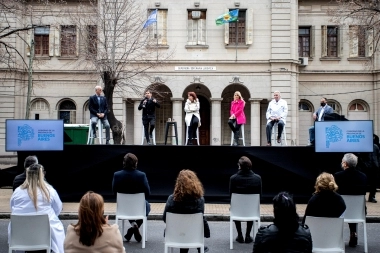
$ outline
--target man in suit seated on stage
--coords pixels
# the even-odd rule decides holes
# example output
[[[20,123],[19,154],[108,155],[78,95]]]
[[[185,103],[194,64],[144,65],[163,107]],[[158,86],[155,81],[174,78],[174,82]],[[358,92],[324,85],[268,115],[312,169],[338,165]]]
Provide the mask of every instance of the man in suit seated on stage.
[[[101,97],[102,90],[101,86],[97,86],[95,87],[95,91],[96,95],[90,96],[89,101],[89,108],[92,127],[93,133],[93,137],[96,138],[96,130],[97,120],[101,120],[102,123],[106,130],[106,144],[109,144],[110,136],[110,126],[108,120],[107,121],[108,106],[106,97],[102,96]],[[99,129],[100,132],[103,129]]]
[[[24,171],[23,173],[18,175],[14,178],[13,185],[13,190],[14,192],[16,188],[23,184],[26,178],[26,169],[30,166],[34,164],[38,164],[38,160],[36,156],[27,156],[24,162]]]
[[[112,185],[112,189],[114,194],[121,193],[130,194],[141,193],[145,193],[145,199],[149,198],[150,192],[150,187],[145,173],[137,169],[138,159],[135,155],[131,153],[127,153],[124,157],[123,164],[123,169],[114,173]],[[140,220],[129,220],[131,226],[128,230],[126,235],[123,236],[128,242],[134,234],[136,241],[140,242],[142,238],[138,228],[142,225],[143,221],[142,219]],[[150,211],[150,205],[146,200],[146,215],[148,215]]]
[[[318,110],[314,113],[313,112],[313,117],[314,121],[324,121],[324,119],[325,115],[333,113],[333,108],[328,105],[327,103],[327,99],[323,97],[322,97],[320,101],[320,105],[321,105]],[[309,144],[310,146],[314,146],[315,144],[315,129],[314,125],[309,128]]]
[[[239,168],[237,173],[231,176],[230,180],[229,191],[231,196],[232,193],[243,194],[260,194],[261,196],[262,190],[262,184],[261,177],[257,174],[252,171],[252,162],[247,156],[243,156],[239,159],[238,164]],[[244,238],[242,232],[241,225],[241,221],[235,221],[234,220],[238,235],[236,241],[240,243],[249,243],[253,242],[253,238],[249,235],[253,226],[253,221],[247,221],[247,225],[245,239]]]
[[[351,153],[348,153],[343,156],[341,166],[343,170],[334,174],[335,181],[338,186],[338,190],[337,190],[340,195],[366,195],[367,177],[365,174],[357,170],[358,157]],[[349,246],[354,248],[357,244],[357,223],[349,223],[350,235]]]

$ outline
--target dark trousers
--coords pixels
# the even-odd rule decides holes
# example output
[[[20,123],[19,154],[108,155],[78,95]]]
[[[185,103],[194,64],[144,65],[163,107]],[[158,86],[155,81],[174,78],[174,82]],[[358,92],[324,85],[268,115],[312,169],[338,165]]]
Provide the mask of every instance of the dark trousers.
[[[378,172],[378,168],[374,167],[371,167],[366,173],[368,181],[369,189],[369,199],[374,198],[375,198],[377,185]]]
[[[190,120],[190,125],[188,127],[188,139],[191,140],[195,138],[197,138],[196,133],[196,131],[198,127],[199,123],[199,119],[194,115],[193,114],[191,121]]]
[[[150,134],[151,136],[155,127],[155,117],[151,118],[144,118],[142,119],[144,128],[145,137],[148,143],[150,141],[149,136]]]
[[[147,217],[150,212],[151,208],[151,207],[149,202],[147,200],[146,202],[146,215]],[[142,219],[138,220],[129,220],[130,223],[135,222],[137,223],[138,227],[140,227],[142,225],[143,221]]]
[[[271,137],[273,125],[277,122],[275,121],[271,121],[267,123],[266,127],[267,143],[271,143]],[[283,130],[284,126],[284,122],[281,120],[279,120],[278,123],[277,128],[278,126],[278,134],[277,138],[281,138],[281,137]]]
[[[231,130],[234,134],[234,139],[239,138],[240,131],[241,127],[242,124],[237,124],[237,123],[236,119],[229,119],[228,124]]]
[[[253,226],[253,221],[247,221],[246,236],[249,236]],[[241,222],[242,221],[234,221],[235,223],[236,228],[239,236],[242,235]]]

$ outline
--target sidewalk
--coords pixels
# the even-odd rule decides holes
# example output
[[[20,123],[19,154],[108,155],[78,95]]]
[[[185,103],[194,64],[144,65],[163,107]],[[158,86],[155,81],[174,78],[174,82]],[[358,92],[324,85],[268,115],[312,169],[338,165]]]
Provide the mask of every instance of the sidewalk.
[[[209,221],[229,221],[229,204],[205,204],[205,214]],[[9,201],[12,194],[12,189],[6,189],[0,188],[0,219],[10,219],[10,206]],[[367,222],[372,223],[380,223],[380,203],[367,203]],[[60,215],[60,219],[77,219],[77,214],[79,203],[63,203],[63,209]],[[162,220],[162,214],[166,203],[151,203],[151,211],[148,217],[151,220]],[[273,220],[273,206],[270,204],[263,204],[260,206],[261,216],[261,220],[269,222]],[[116,203],[105,203],[105,214],[108,215],[110,219],[115,219]],[[300,203],[297,207],[297,211],[300,217],[304,216],[306,205]]]

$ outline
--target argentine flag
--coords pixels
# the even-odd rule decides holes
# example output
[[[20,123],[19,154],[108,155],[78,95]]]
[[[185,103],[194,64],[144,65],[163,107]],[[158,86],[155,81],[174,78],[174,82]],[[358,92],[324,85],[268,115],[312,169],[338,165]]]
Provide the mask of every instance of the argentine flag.
[[[149,16],[143,27],[143,28],[147,28],[149,26],[153,23],[157,22],[157,9],[155,10],[153,10],[151,14]]]

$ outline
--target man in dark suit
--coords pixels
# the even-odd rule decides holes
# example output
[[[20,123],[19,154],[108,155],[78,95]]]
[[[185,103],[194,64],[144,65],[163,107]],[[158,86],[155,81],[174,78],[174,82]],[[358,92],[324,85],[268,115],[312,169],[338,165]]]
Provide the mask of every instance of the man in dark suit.
[[[38,160],[36,156],[27,156],[24,162],[24,171],[23,173],[18,175],[14,178],[13,185],[13,190],[14,192],[16,188],[23,184],[26,178],[26,169],[33,164],[38,164]]]
[[[327,103],[327,99],[323,97],[322,97],[320,101],[320,105],[321,105],[317,111],[313,114],[313,117],[314,121],[324,121],[324,118],[326,114],[330,114],[333,113],[333,108],[328,105]],[[312,125],[309,129],[309,140],[310,144],[309,145],[313,146],[315,143],[315,127],[313,126]]]
[[[123,165],[123,169],[114,173],[112,185],[112,189],[114,194],[121,193],[131,194],[138,193],[145,193],[145,200],[149,197],[150,193],[150,189],[148,181],[145,173],[137,169],[138,158],[132,153],[129,153],[124,156]],[[136,241],[140,242],[142,238],[138,228],[143,224],[143,220],[129,220],[131,226],[128,230],[126,235],[124,237],[128,242],[131,238],[133,233]],[[150,205],[146,200],[146,215],[148,215],[150,211]]]
[[[343,170],[334,174],[335,181],[338,186],[338,193],[341,195],[366,195],[367,176],[363,173],[356,169],[358,161],[358,157],[351,153],[344,154],[342,161],[341,166]],[[354,248],[357,244],[357,223],[349,223],[350,233],[350,237],[349,246]]]
[[[89,107],[90,115],[94,138],[96,138],[96,125],[98,120],[102,120],[101,121],[106,130],[106,144],[109,144],[110,136],[110,126],[108,120],[107,121],[108,106],[107,102],[106,97],[102,96],[101,97],[102,89],[99,85],[95,87],[95,91],[96,95],[90,96],[89,101]]]
[[[229,187],[230,197],[232,193],[243,194],[262,194],[262,184],[261,177],[257,174],[252,171],[252,163],[248,157],[242,156],[238,162],[239,169],[237,173],[232,176],[231,175]],[[234,221],[238,234],[236,241],[240,243],[249,243],[253,242],[253,238],[249,235],[253,226],[253,221],[247,221],[247,226],[245,240],[242,233],[241,225],[241,221]]]

